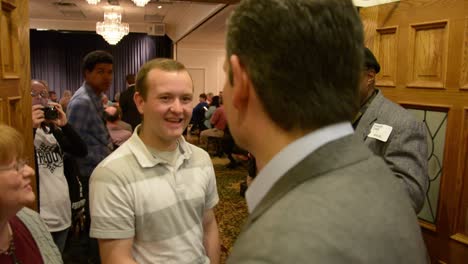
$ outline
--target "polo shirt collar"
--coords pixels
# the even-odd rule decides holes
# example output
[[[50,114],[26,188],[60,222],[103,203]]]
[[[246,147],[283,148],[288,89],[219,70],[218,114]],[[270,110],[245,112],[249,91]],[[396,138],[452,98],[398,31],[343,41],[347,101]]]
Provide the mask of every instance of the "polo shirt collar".
[[[129,147],[131,151],[135,156],[137,160],[141,167],[146,168],[154,167],[160,163],[165,162],[161,159],[153,156],[139,136],[138,133],[141,126],[142,125],[138,125],[135,129],[131,137],[128,139],[129,143]],[[178,143],[183,159],[190,159],[192,155],[192,151],[189,145],[186,141],[182,135],[179,139],[177,139]]]

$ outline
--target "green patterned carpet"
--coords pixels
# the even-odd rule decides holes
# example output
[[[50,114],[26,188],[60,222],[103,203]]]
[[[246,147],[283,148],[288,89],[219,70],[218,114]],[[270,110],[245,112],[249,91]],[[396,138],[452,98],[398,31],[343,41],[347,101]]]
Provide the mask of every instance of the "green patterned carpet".
[[[224,164],[217,164],[215,163],[214,167],[217,180],[218,191],[220,199],[215,211],[221,238],[221,246],[222,250],[221,263],[225,263],[225,260],[233,244],[236,239],[247,216],[247,210],[244,198],[240,196],[240,183],[246,179],[247,172],[246,168],[240,166],[235,169],[226,169]]]

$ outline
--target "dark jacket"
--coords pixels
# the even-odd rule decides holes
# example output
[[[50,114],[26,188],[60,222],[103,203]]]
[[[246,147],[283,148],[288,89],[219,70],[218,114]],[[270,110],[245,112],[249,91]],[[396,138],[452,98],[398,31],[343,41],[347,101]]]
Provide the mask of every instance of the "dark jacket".
[[[129,123],[132,127],[133,131],[137,125],[140,124],[142,119],[140,114],[133,99],[135,92],[135,85],[133,84],[128,87],[128,89],[121,93],[119,103],[122,110],[122,120],[125,122]]]

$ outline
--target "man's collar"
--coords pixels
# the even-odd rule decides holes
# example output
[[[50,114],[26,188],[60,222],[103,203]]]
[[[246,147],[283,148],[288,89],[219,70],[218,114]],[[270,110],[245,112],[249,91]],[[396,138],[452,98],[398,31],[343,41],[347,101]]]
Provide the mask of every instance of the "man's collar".
[[[100,95],[96,94],[95,90],[85,81],[84,80],[83,86],[84,84],[85,88],[89,95],[93,97],[94,98],[99,98],[100,101],[101,99],[102,92]]]
[[[139,136],[139,131],[141,127],[140,123],[135,129],[132,135],[129,140],[129,147],[135,156],[141,167],[147,168],[156,166],[158,164],[164,162],[164,161],[152,155],[148,148]],[[178,145],[180,149],[182,155],[184,159],[190,159],[192,154],[192,150],[190,149],[189,145],[185,140],[183,136],[177,139]]]
[[[349,122],[343,122],[324,127],[314,131],[296,140],[285,147],[270,160],[261,170],[246,192],[246,197],[249,213],[251,213],[267,194],[277,181],[302,160],[319,148],[327,143],[349,135],[353,133],[353,129]]]
[[[361,109],[365,107],[367,108],[378,93],[380,91],[377,89],[373,89],[372,93],[371,94],[361,106]]]
[[[103,107],[101,101],[101,96],[98,96],[95,92],[89,85],[86,81],[83,84],[84,87],[86,92],[95,105],[98,112],[101,111]]]

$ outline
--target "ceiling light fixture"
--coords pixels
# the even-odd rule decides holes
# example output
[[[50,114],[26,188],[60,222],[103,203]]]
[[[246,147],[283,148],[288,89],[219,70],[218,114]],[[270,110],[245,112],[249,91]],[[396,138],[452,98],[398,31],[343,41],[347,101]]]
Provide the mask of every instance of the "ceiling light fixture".
[[[129,33],[129,27],[128,23],[121,23],[121,19],[122,9],[120,6],[105,6],[104,9],[104,22],[96,22],[96,30],[97,34],[101,35],[109,44],[114,45],[118,43],[123,37]]]
[[[398,2],[401,0],[353,0],[354,5],[358,7],[367,7],[380,5],[389,3],[394,2]]]
[[[96,5],[102,0],[86,0],[88,4],[95,5]]]
[[[135,4],[136,5],[140,7],[144,7],[150,0],[132,0]]]

